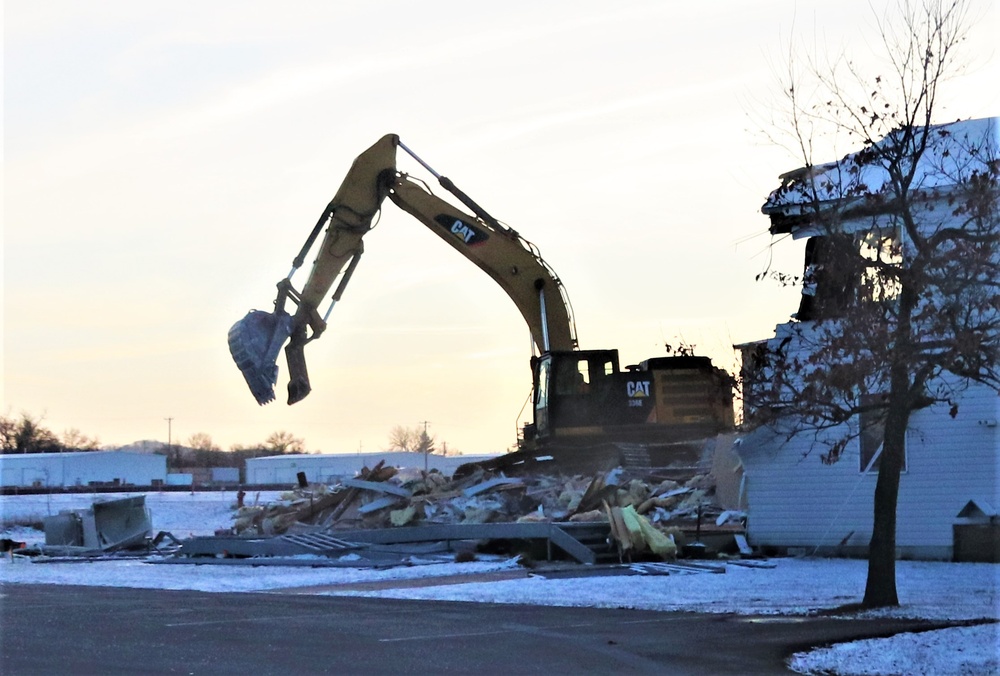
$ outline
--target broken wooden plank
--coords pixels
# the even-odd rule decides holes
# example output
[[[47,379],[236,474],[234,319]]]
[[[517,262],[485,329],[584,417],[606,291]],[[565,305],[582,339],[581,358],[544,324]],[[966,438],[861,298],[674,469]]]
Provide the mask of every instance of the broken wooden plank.
[[[349,487],[345,493],[344,497],[330,515],[324,521],[325,525],[331,524],[338,520],[347,509],[357,498],[360,494],[360,489],[356,487]],[[361,475],[363,481],[378,475],[383,468],[384,460],[380,460],[375,467],[367,471],[362,470]]]
[[[307,502],[293,511],[294,518],[293,521],[298,521],[307,522],[315,515],[341,502],[346,496],[346,491],[337,491],[320,496]]]
[[[512,540],[541,539],[548,540],[581,563],[594,563],[595,554],[569,532],[558,525],[550,523],[486,523],[484,524],[430,524],[392,528],[356,530],[338,532],[338,536],[348,541],[381,544],[395,544],[415,542],[473,540]]]
[[[630,539],[628,530],[625,525],[621,515],[621,508],[610,506],[606,500],[603,504],[608,518],[612,537],[616,542],[620,559],[626,556],[630,557],[633,544]]]
[[[523,480],[516,478],[498,477],[470,487],[463,490],[464,497],[471,497],[499,487],[524,486]]]
[[[586,564],[596,564],[596,553],[571,535],[567,533],[557,526],[553,524],[549,528],[548,540],[581,563]]]
[[[743,567],[759,569],[773,569],[777,567],[776,563],[770,561],[762,560],[733,559],[726,561],[727,565],[733,565]]]
[[[341,482],[345,486],[358,489],[386,493],[396,496],[406,498],[412,497],[412,492],[397,485],[384,482],[369,481],[358,479],[347,479]]]
[[[359,507],[358,512],[360,514],[366,514],[397,505],[400,501],[400,496],[390,495],[379,498]]]
[[[613,496],[617,489],[615,485],[607,486],[603,475],[597,475],[590,483],[584,493],[575,512],[586,512],[601,508],[602,503],[607,502],[613,502]]]
[[[738,533],[733,535],[740,554],[746,556],[753,555],[753,550],[748,543],[745,535]]]

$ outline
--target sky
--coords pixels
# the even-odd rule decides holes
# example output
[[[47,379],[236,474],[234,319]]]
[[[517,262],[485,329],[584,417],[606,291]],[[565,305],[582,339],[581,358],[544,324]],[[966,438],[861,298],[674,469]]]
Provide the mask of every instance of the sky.
[[[284,358],[279,358],[278,402],[258,408],[228,353],[225,333],[251,308],[270,310],[276,287],[355,156],[390,131],[499,219],[535,243],[568,288],[582,349],[618,348],[623,365],[665,354],[664,344],[687,344],[729,370],[737,367],[732,345],[765,338],[797,307],[797,291],[754,279],[769,267],[799,272],[801,243],[772,242],[759,208],[782,174],[802,162],[772,139],[771,112],[781,105],[776,76],[792,42],[830,54],[845,50],[862,65],[878,69],[875,21],[894,1],[735,0],[683,5],[652,0],[477,3],[337,2],[78,2],[37,0],[3,4],[3,415],[30,414],[59,435],[74,428],[110,447],[148,438],[179,443],[205,433],[220,447],[257,444],[279,430],[303,439],[307,450],[335,453],[382,450],[394,425],[424,426],[451,450],[469,454],[500,452],[513,445],[530,389],[528,330],[512,303],[491,280],[388,201],[375,230],[365,238],[366,254],[323,336],[305,349],[314,392],[292,408],[285,404]],[[984,0],[973,5],[977,22],[963,47],[969,69],[942,89],[941,122],[1000,113],[1000,58],[994,54],[1000,9]],[[400,169],[425,178],[420,168],[400,157]]]

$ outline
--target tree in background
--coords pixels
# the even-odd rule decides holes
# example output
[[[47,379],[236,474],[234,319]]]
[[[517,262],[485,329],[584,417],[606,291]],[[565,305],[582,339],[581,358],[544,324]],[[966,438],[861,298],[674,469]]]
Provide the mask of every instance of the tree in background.
[[[419,439],[420,427],[409,428],[401,425],[396,425],[390,430],[389,439],[388,450],[393,451],[414,452],[417,448]]]
[[[210,467],[223,466],[226,459],[222,450],[216,445],[208,434],[199,432],[192,435],[188,440],[187,445],[191,450],[191,461],[194,467]]]
[[[214,442],[209,434],[200,432],[190,436],[186,446],[175,444],[163,444],[158,453],[168,456],[168,462],[172,470],[182,466],[197,467],[229,467],[238,466],[248,458],[261,456],[305,453],[305,441],[285,431],[277,431],[268,436],[263,442],[247,446],[233,445],[230,451],[224,451]],[[18,418],[8,413],[0,416],[0,453],[25,453],[99,450],[100,444],[96,437],[89,437],[74,427],[64,432],[61,439],[44,426],[41,419],[23,412]]]
[[[436,441],[435,437],[429,434],[425,426],[418,434],[416,451],[425,455],[433,454],[436,449]]]
[[[234,445],[230,447],[230,451],[222,455],[227,455],[227,460],[224,466],[241,466],[246,459],[266,456],[305,453],[305,442],[284,431],[271,433],[263,443],[248,445]]]
[[[16,444],[16,437],[17,421],[9,415],[0,415],[0,452],[5,453],[11,453],[15,452]]]
[[[240,467],[247,459],[252,458],[268,456],[273,454],[270,449],[266,448],[262,443],[257,445],[233,445],[227,453],[232,459],[232,463]]]
[[[99,450],[100,446],[100,441],[96,438],[92,438],[85,435],[76,428],[72,428],[65,431],[62,436],[61,443],[65,451],[92,451]]]
[[[265,446],[273,455],[294,454],[300,454],[305,453],[305,445],[303,440],[292,435],[291,433],[283,431],[278,431],[269,435],[265,441]]]
[[[26,413],[22,413],[19,419],[9,415],[0,416],[0,453],[25,453],[58,452],[65,450],[54,433],[42,425],[42,419],[33,417]]]
[[[428,432],[426,423],[410,427],[399,425],[392,427],[389,436],[388,451],[416,452],[426,454],[434,453],[436,449],[437,437]]]
[[[890,67],[886,72],[865,75],[846,57],[827,65],[808,60],[802,69],[792,60],[784,87],[788,128],[805,167],[785,176],[785,184],[769,199],[769,206],[793,195],[803,206],[799,213],[772,211],[772,233],[808,228],[812,234],[811,264],[800,279],[806,288],[798,319],[785,343],[765,354],[759,381],[747,383],[758,412],[769,413],[788,436],[825,430],[833,434],[822,460],[835,463],[852,438],[875,433],[881,440],[864,607],[898,606],[895,570],[896,507],[909,421],[914,410],[944,403],[956,417],[962,392],[975,382],[1000,390],[1000,233],[997,149],[975,139],[955,138],[935,125],[939,84],[960,71],[955,54],[973,22],[967,0],[929,0],[918,6],[902,2],[900,15],[879,22]],[[817,167],[811,152],[822,132],[843,136],[863,150],[837,163]],[[868,185],[874,175],[886,176],[885,185]],[[860,230],[842,227],[867,220],[868,226]]]

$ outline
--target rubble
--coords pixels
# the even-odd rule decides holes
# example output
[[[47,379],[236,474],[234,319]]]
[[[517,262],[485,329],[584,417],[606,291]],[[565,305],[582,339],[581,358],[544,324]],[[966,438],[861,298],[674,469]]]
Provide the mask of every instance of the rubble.
[[[61,510],[57,515],[45,517],[43,521],[45,537],[45,544],[32,544],[3,540],[4,551],[7,551],[7,543],[11,543],[11,557],[29,558],[36,563],[51,563],[102,560],[106,561],[144,557],[150,555],[171,555],[180,549],[181,541],[168,532],[160,531],[153,537],[150,511],[146,507],[144,495],[114,499],[97,499],[86,509]]]
[[[44,521],[46,545],[79,547],[101,551],[114,551],[142,546],[151,534],[152,528],[149,512],[146,508],[144,495],[112,500],[95,501],[89,509],[64,511],[54,516],[46,517]]]
[[[381,462],[333,485],[301,483],[274,501],[261,503],[260,494],[237,493],[233,525],[209,535],[180,540],[165,532],[150,540],[149,517],[140,498],[97,503],[88,511],[51,517],[46,525],[46,545],[28,553],[37,562],[110,559],[143,554],[150,563],[193,563],[354,567],[389,567],[446,561],[473,560],[482,555],[516,558],[529,568],[559,560],[601,566],[655,561],[673,566],[678,558],[703,559],[720,555],[753,556],[743,537],[745,512],[720,506],[712,473],[704,471],[666,477],[619,468],[588,475],[525,474],[515,477],[479,468],[460,477],[447,477],[438,471],[390,467]],[[92,526],[80,528],[79,519],[93,513]],[[76,542],[89,533],[95,538]]]
[[[364,469],[357,477],[332,485],[314,484],[286,493],[278,503],[244,505],[236,515],[231,535],[242,537],[275,536],[292,533],[338,532],[380,529],[409,529],[439,525],[508,524],[607,524],[605,547],[622,561],[646,558],[673,560],[691,543],[700,543],[704,534],[721,534],[736,552],[734,535],[743,533],[741,510],[724,509],[716,503],[713,476],[707,472],[695,474],[683,481],[629,475],[620,468],[590,476],[525,475],[513,478],[480,470],[455,480],[435,470],[384,467],[381,463],[370,469]]]
[[[67,512],[46,519],[46,544],[17,552],[38,562],[111,560],[128,556],[145,556],[149,562],[266,565],[304,565],[354,567],[388,567],[441,561],[476,560],[476,556],[491,555],[518,559],[528,568],[542,561],[571,560],[579,564],[622,564],[655,561],[672,565],[678,558],[699,559],[729,556],[753,557],[744,537],[745,513],[718,496],[713,476],[706,468],[668,477],[621,467],[588,475],[526,474],[514,477],[479,467],[460,477],[448,477],[438,471],[385,466],[384,461],[334,485],[305,483],[267,503],[241,489],[237,494],[232,527],[215,530],[215,535],[179,539],[164,531],[151,539],[151,523],[142,496],[95,503],[90,509]]]

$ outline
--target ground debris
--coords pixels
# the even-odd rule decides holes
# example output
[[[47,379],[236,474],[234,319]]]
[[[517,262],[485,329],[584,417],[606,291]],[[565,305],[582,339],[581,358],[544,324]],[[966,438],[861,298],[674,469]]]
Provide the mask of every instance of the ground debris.
[[[440,525],[510,523],[608,523],[610,545],[621,560],[646,557],[672,560],[685,545],[700,540],[703,534],[721,529],[730,542],[734,533],[742,533],[742,512],[722,509],[714,500],[714,481],[709,473],[697,473],[684,481],[627,475],[621,468],[608,472],[578,476],[532,475],[512,477],[480,470],[456,480],[435,470],[378,466],[363,470],[357,477],[331,485],[312,485],[290,492],[274,503],[242,507],[235,518],[232,534],[245,536],[280,535],[284,533],[413,527]]]

